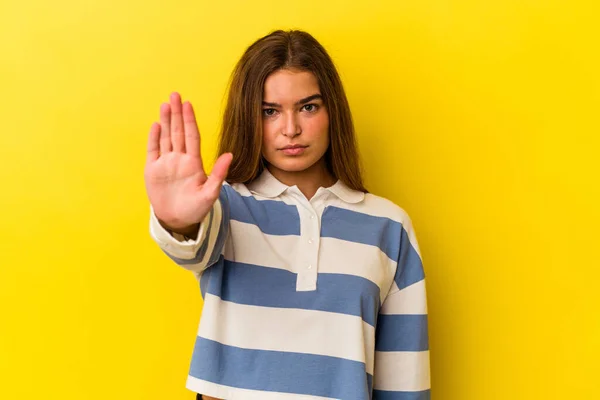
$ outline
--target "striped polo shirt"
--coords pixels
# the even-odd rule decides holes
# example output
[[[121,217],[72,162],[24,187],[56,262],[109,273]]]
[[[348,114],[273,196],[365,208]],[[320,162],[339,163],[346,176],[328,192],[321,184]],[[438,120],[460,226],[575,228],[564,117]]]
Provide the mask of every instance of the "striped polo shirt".
[[[150,206],[150,235],[162,250],[178,265],[192,272],[198,279],[203,302],[202,313],[187,380],[187,388],[195,392],[227,400],[248,399],[342,399],[347,400],[380,399],[421,400],[430,399],[430,375],[425,277],[418,245],[410,218],[404,210],[385,198],[353,190],[339,181],[329,188],[321,187],[309,201],[296,186],[286,186],[266,170],[249,185],[224,183],[218,200],[202,223],[196,241],[163,230]]]

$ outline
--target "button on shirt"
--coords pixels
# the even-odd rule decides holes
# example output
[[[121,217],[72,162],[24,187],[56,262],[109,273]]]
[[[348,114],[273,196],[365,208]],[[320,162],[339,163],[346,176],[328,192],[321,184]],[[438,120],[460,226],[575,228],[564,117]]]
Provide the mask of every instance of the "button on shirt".
[[[223,399],[429,399],[430,391],[427,310],[425,279],[419,248],[409,216],[402,208],[381,197],[353,190],[340,181],[328,188],[321,187],[309,201],[296,186],[286,186],[266,170],[250,184],[223,184],[219,199],[201,224],[196,240],[188,240],[161,227],[151,207],[150,234],[162,250],[178,265],[193,272],[199,280],[203,303],[202,314],[186,386],[192,391]]]

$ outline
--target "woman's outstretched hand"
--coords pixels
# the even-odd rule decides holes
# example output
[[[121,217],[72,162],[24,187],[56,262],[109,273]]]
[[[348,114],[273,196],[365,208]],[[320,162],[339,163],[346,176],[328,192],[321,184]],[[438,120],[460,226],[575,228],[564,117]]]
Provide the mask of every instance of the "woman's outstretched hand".
[[[205,173],[200,151],[200,135],[192,106],[189,102],[182,103],[178,92],[170,95],[170,102],[162,104],[160,110],[160,123],[154,123],[151,127],[148,140],[147,159],[144,172],[145,186],[149,200],[158,219],[165,228],[175,232],[184,234],[193,232],[208,213],[219,196],[220,190],[232,160],[232,153],[222,154],[216,162],[209,177]]]

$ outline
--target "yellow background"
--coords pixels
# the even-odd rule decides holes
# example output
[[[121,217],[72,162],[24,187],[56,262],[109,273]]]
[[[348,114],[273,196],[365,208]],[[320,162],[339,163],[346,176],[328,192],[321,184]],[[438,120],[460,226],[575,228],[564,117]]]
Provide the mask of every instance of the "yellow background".
[[[428,275],[433,396],[434,400],[600,399],[599,187],[599,42],[597,2],[540,0],[329,2],[159,1],[34,1],[1,2],[0,8],[0,179],[2,187],[0,198],[0,399],[192,399],[184,385],[202,302],[193,276],[172,264],[150,240],[143,174],[147,131],[170,92],[176,90],[196,106],[208,167],[212,164],[225,87],[234,64],[248,44],[275,28],[305,28],[324,44],[338,65],[353,109],[370,190],[402,205],[414,220]]]

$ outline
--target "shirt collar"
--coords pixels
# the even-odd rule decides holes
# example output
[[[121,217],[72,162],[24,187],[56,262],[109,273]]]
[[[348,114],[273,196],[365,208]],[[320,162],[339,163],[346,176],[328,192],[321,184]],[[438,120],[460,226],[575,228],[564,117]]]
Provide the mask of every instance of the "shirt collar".
[[[339,179],[335,184],[327,189],[338,197],[345,202],[353,204],[363,201],[366,193],[352,189],[346,185]]]
[[[267,198],[276,198],[291,187],[286,185],[274,177],[266,167],[261,174],[257,178],[247,185],[248,188],[251,192]],[[360,191],[354,190],[347,186],[339,179],[335,184],[328,188],[323,189],[328,190],[343,201],[349,203],[359,203],[364,199],[365,193]]]
[[[247,185],[248,189],[252,192],[268,198],[273,198],[277,197],[283,193],[284,191],[288,189],[288,186],[284,184],[275,178],[270,172],[267,168],[264,168],[262,173],[255,179]]]

